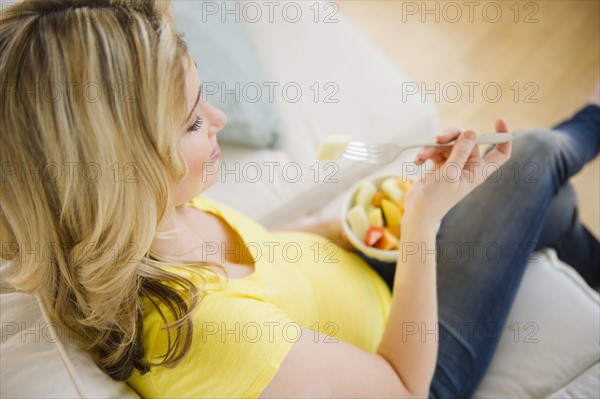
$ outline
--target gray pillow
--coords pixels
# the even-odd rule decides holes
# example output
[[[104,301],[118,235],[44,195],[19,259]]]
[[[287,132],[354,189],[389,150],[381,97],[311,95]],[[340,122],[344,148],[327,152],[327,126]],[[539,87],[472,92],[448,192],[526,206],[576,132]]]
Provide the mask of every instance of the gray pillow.
[[[209,3],[207,7],[221,7],[221,3],[212,1],[176,1],[172,2],[174,17],[178,31],[184,34],[184,39],[198,66],[204,97],[207,101],[224,111],[228,118],[228,123],[219,135],[219,141],[259,148],[281,148],[282,125],[274,104],[270,98],[263,70],[243,18],[236,22],[233,15],[228,15],[224,24],[221,19],[221,14],[211,15],[206,12],[203,20],[203,3]]]

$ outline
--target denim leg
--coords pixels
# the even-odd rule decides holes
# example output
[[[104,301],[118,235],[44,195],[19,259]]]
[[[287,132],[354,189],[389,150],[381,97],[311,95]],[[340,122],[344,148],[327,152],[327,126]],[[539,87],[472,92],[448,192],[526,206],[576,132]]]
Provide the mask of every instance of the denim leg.
[[[600,243],[579,221],[576,193],[570,185],[562,188],[551,204],[545,224],[538,244],[538,248],[549,246],[555,249],[559,258],[574,268],[592,288],[600,286]],[[600,135],[600,106],[589,104],[571,118],[560,123],[552,129],[575,135],[585,132],[592,134]]]
[[[550,207],[535,250],[546,247],[554,248],[560,259],[574,268],[592,288],[600,286],[600,242],[580,223],[578,213],[578,206],[576,192],[571,184],[565,184],[554,197]]]
[[[582,109],[572,117],[564,121],[553,127],[553,130],[558,130],[572,134],[578,134],[583,131],[589,132],[592,134],[600,134],[600,106],[591,104]]]
[[[519,134],[513,144],[513,156],[503,167],[450,211],[443,220],[437,237],[438,273],[439,348],[437,365],[430,392],[432,398],[472,397],[488,367],[498,342],[530,255],[536,248],[551,204],[555,195],[573,174],[577,173],[585,164],[596,156],[600,147],[600,134],[588,131],[570,132],[566,131],[537,130]]]

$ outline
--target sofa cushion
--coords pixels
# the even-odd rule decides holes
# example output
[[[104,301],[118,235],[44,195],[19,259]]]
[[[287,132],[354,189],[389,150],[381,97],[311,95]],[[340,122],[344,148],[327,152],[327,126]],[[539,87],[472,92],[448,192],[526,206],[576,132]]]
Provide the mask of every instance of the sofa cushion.
[[[516,397],[520,398],[560,397],[597,398],[600,393],[600,298],[597,292],[591,289],[574,269],[560,261],[552,249],[539,252],[529,263],[491,365],[475,396],[481,398]]]
[[[49,319],[35,296],[15,291],[5,280],[11,272],[12,262],[0,261],[0,318],[2,329],[2,339],[0,343],[0,397],[7,398],[138,398],[137,394],[124,383],[112,380],[96,366],[91,356],[76,345],[69,333],[58,328],[55,322]]]
[[[216,14],[214,10],[219,9],[221,4],[211,1],[172,1],[173,11],[178,31],[182,32],[190,52],[198,65],[204,98],[224,111],[228,117],[228,123],[220,134],[220,141],[258,148],[280,148],[283,137],[280,119],[273,104],[266,95],[256,90],[257,82],[264,82],[265,78],[261,63],[256,54],[255,45],[250,38],[245,20],[236,21],[231,15],[222,22],[221,14]]]

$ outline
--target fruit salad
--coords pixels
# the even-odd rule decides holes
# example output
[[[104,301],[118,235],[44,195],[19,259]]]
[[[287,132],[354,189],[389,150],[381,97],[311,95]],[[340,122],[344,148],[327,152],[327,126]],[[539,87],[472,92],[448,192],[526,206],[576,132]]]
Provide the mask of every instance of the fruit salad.
[[[346,215],[346,220],[352,232],[368,246],[384,250],[395,250],[399,249],[401,219],[404,212],[405,195],[414,181],[409,180],[405,181],[402,177],[391,177],[382,181],[378,188],[373,182],[367,181],[361,184],[355,194],[351,206]]]

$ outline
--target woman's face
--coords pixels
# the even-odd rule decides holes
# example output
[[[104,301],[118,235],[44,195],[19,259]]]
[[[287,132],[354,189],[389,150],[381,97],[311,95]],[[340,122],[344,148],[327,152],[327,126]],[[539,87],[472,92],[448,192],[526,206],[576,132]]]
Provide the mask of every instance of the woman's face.
[[[196,66],[191,57],[187,56],[183,61],[185,74],[186,116],[186,122],[182,124],[178,133],[180,138],[180,150],[186,161],[188,172],[183,181],[174,190],[174,205],[178,206],[186,203],[214,184],[219,177],[219,167],[217,163],[220,153],[216,135],[226,124],[227,118],[222,111],[202,100],[200,93],[200,83]]]

